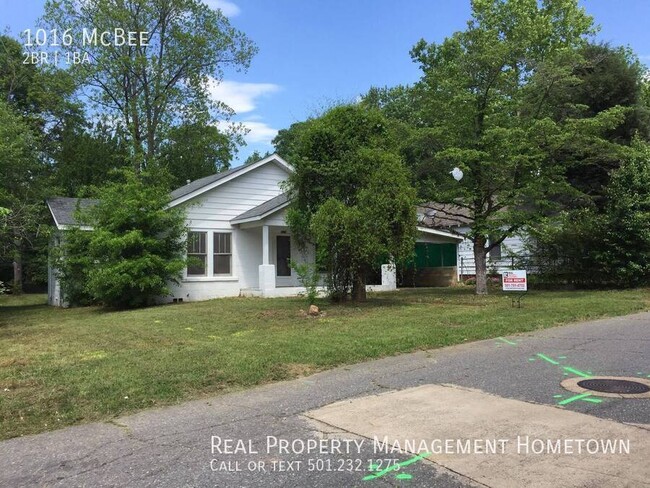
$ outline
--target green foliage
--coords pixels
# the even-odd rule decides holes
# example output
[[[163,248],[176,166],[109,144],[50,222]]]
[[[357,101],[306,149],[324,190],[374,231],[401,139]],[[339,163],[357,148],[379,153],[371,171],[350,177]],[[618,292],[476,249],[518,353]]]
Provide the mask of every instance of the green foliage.
[[[162,144],[160,157],[157,164],[161,165],[171,174],[170,189],[177,188],[186,184],[187,180],[191,181],[226,170],[230,167],[230,162],[236,150],[236,139],[220,131],[216,127],[205,122],[189,123],[170,128],[168,140]]]
[[[60,190],[63,196],[92,196],[97,188],[115,179],[115,170],[129,166],[129,147],[124,132],[119,128],[113,128],[105,122],[99,122],[88,128],[86,123],[75,118],[68,118],[63,129],[59,149],[55,155],[56,163],[54,177],[54,183]]]
[[[263,154],[256,150],[255,150],[247,157],[243,164],[246,165],[254,163],[259,161],[271,155],[270,151],[267,151]]]
[[[638,286],[647,286],[650,281],[650,145],[637,141],[634,146],[635,154],[614,173],[606,194],[607,202],[605,213],[606,220],[602,235],[604,251],[600,257],[604,273],[610,277],[617,286],[633,287]]]
[[[290,263],[291,268],[294,269],[300,282],[306,291],[305,297],[308,305],[314,304],[318,296],[318,289],[321,279],[321,275],[316,266],[312,264],[296,262],[292,260]]]
[[[64,237],[60,262],[58,266],[61,270],[64,290],[70,294],[70,299],[80,297],[82,302],[90,298],[111,307],[129,308],[150,305],[156,297],[169,294],[168,282],[178,280],[185,266],[184,213],[180,208],[165,208],[170,200],[167,188],[168,182],[147,172],[137,175],[131,170],[122,170],[123,182],[109,184],[100,190],[98,203],[86,212],[79,212],[79,219],[85,225],[92,227],[92,231],[72,230]]]
[[[316,246],[319,263],[324,264],[328,274],[327,282],[333,299],[344,299],[352,292],[354,299],[364,300],[366,277],[370,269],[382,257],[393,256],[396,260],[412,252],[416,230],[415,193],[409,182],[409,174],[395,150],[402,127],[387,120],[378,110],[361,106],[341,106],[330,110],[321,117],[296,126],[293,134],[284,133],[283,140],[292,142],[287,147],[296,170],[289,180],[293,201],[287,217],[293,233],[302,245],[312,241]]]
[[[4,100],[0,100],[0,206],[8,211],[0,213],[0,259],[16,263],[13,282],[14,292],[22,291],[23,274],[22,270],[23,258],[26,251],[38,248],[39,236],[46,236],[48,229],[44,224],[46,208],[42,199],[45,195],[47,180],[47,167],[39,160],[37,151],[39,142],[30,128],[28,122],[11,108]]]
[[[625,120],[625,110],[615,107],[602,111],[592,117],[567,117],[559,121],[550,116],[554,94],[578,83],[573,67],[582,63],[581,50],[594,30],[592,20],[578,4],[577,0],[513,1],[475,0],[472,4],[472,17],[466,30],[455,33],[439,44],[420,41],[410,53],[424,74],[414,88],[419,106],[417,119],[421,124],[406,141],[404,152],[409,164],[416,171],[421,198],[459,207],[471,219],[468,237],[473,243],[476,264],[484,266],[487,253],[511,234],[537,220],[563,199],[574,198],[575,192],[566,180],[567,167],[563,156],[569,151],[603,150],[607,143],[603,136]],[[486,269],[477,268],[477,293],[487,293]],[[455,166],[465,174],[459,183],[448,175]]]
[[[44,27],[72,33],[68,50],[88,54],[88,61],[70,67],[69,71],[77,83],[87,88],[88,99],[97,111],[111,116],[124,127],[130,138],[133,168],[139,170],[154,162],[160,156],[163,143],[176,135],[171,129],[180,125],[210,124],[228,121],[234,112],[222,102],[213,102],[209,95],[211,85],[222,81],[225,69],[246,69],[257,50],[254,44],[241,32],[234,28],[220,10],[215,10],[198,0],[170,0],[150,2],[139,0],[122,1],[100,0],[89,2],[74,0],[48,0],[45,4]],[[121,45],[83,44],[81,31],[91,26],[99,32],[112,31],[118,26],[128,32],[149,32],[146,41],[135,46]],[[243,129],[240,124],[233,124],[223,133],[233,142],[240,142],[237,136]],[[216,142],[221,148],[226,147],[205,131],[198,134],[193,126],[193,137],[200,139],[209,136],[211,148]]]
[[[564,212],[531,229],[533,238],[530,244],[536,267],[541,271],[541,281],[553,284],[570,284],[582,287],[602,287],[606,286],[625,287],[647,286],[650,282],[650,186],[650,149],[647,144],[636,140],[626,162],[613,174],[605,195],[606,200],[603,211],[598,211],[594,208],[585,208]]]

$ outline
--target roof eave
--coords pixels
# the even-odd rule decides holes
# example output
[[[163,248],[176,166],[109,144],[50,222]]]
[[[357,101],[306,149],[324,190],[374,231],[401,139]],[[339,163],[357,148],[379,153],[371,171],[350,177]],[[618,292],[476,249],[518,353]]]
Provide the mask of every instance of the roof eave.
[[[263,220],[269,216],[283,209],[289,205],[291,201],[287,201],[264,213],[258,216],[251,217],[242,219],[239,219],[236,217],[229,222],[233,225],[255,222]]]

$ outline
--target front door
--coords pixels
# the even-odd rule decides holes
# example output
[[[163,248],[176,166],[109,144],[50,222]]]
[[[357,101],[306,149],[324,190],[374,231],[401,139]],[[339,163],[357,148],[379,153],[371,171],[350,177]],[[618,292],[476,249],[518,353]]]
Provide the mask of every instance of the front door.
[[[290,236],[284,235],[278,235],[276,238],[276,273],[277,277],[282,278],[282,277],[287,278],[291,277],[291,269],[290,265],[291,255],[291,251]],[[283,280],[278,280],[278,286],[287,286],[287,279]]]

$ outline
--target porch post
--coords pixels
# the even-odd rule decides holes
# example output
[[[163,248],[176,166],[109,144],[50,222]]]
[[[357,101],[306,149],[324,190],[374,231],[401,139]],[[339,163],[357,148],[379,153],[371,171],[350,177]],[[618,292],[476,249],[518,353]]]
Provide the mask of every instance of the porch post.
[[[262,254],[263,252],[262,261],[262,265],[268,265],[269,263],[270,248],[269,243],[269,225],[263,225],[262,230]]]
[[[262,296],[273,296],[276,285],[275,281],[276,277],[275,265],[270,264],[269,225],[263,225],[262,230],[262,265],[259,266],[259,286]]]

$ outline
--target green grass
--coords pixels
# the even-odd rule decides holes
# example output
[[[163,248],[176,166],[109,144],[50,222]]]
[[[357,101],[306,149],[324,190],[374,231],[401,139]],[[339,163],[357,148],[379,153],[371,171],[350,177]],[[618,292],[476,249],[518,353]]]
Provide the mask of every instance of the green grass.
[[[581,292],[535,292],[523,299],[523,309],[511,308],[509,298],[499,293],[486,297],[475,297],[468,288],[407,290],[372,296],[367,304],[335,306],[322,301],[323,317],[309,318],[300,310],[306,308],[301,299],[232,298],[111,313],[97,308],[61,309],[45,306],[45,296],[0,297],[0,439],[53,429],[72,424],[109,419],[128,412],[288,378],[344,364],[420,349],[426,349],[549,327],[561,323],[611,315],[619,315],[648,309],[648,290]]]

